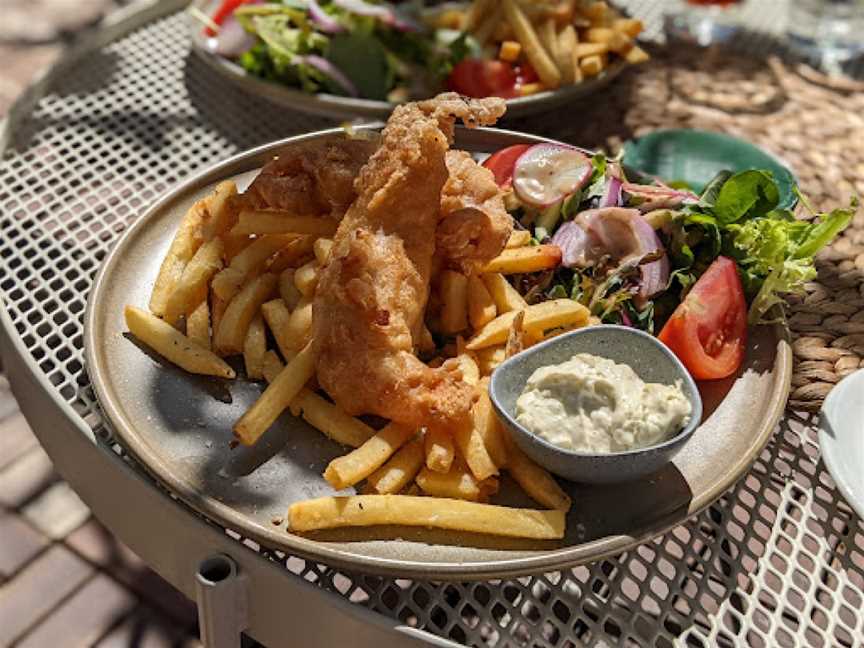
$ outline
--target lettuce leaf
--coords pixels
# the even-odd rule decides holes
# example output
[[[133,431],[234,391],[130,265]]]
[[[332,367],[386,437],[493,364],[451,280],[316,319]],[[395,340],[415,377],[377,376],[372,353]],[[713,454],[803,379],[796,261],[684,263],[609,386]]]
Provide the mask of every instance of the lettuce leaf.
[[[770,171],[756,170],[748,170],[734,174],[722,184],[716,199],[713,210],[719,221],[723,226],[743,219],[763,216],[775,209],[779,202],[779,191]]]
[[[761,287],[751,303],[747,320],[752,324],[761,323],[771,323],[776,320],[767,319],[766,315],[773,306],[783,303],[785,294],[799,293],[803,291],[805,283],[815,278],[817,273],[811,259],[793,259],[785,261],[770,272],[761,282]]]

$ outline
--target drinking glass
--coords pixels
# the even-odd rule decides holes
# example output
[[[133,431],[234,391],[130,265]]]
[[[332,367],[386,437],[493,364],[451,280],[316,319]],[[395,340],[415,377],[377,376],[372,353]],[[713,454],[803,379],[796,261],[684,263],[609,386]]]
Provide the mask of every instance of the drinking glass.
[[[856,57],[864,55],[864,0],[794,0],[789,6],[787,29],[790,45],[797,51],[829,71]]]
[[[743,0],[677,0],[665,15],[665,29],[668,36],[705,46],[726,41],[735,34],[740,23],[740,16]]]

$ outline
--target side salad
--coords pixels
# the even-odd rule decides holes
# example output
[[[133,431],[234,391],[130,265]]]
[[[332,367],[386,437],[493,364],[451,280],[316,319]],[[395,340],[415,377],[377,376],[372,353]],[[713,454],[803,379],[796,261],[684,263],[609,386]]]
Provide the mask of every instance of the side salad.
[[[688,188],[625,169],[620,160],[573,147],[554,144],[516,145],[498,151],[483,162],[506,192],[506,204],[517,225],[530,231],[534,244],[560,247],[561,261],[557,267],[513,278],[529,302],[568,297],[585,305],[603,322],[633,326],[658,335],[681,359],[696,379],[717,379],[733,374],[743,359],[747,325],[772,322],[783,316],[774,306],[783,302],[784,295],[798,292],[817,275],[813,257],[849,224],[858,206],[855,198],[848,207],[817,214],[805,197],[795,190],[808,218],[798,219],[791,210],[779,208],[780,192],[771,172],[759,169],[719,173],[698,195]]]
[[[648,54],[634,42],[644,27],[639,20],[627,18],[603,1],[585,0],[477,0],[424,10],[421,0],[394,5],[374,0],[223,0],[210,17],[195,9],[189,10],[206,25],[204,31],[210,51],[236,62],[254,76],[311,92],[396,102],[429,97],[446,88],[474,97],[497,96],[513,98],[580,82],[602,74],[614,61],[636,64],[649,60]]]

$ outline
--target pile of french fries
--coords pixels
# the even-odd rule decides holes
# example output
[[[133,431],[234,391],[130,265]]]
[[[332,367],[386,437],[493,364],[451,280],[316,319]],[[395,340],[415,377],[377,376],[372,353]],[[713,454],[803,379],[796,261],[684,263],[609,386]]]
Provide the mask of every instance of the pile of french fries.
[[[536,72],[540,81],[522,84],[519,91],[523,96],[568,85],[576,84],[600,74],[616,59],[637,65],[650,59],[648,53],[634,42],[643,29],[642,21],[625,17],[605,1],[579,0],[474,0],[467,9],[451,9],[436,15],[435,26],[467,31],[495,58],[512,63],[528,61]]]
[[[320,393],[315,380],[316,356],[312,339],[312,305],[319,274],[328,261],[337,222],[328,218],[299,216],[281,211],[243,209],[235,183],[226,181],[188,210],[166,255],[153,288],[148,311],[128,305],[124,313],[130,332],[171,362],[192,373],[233,380],[237,374],[224,358],[242,355],[246,378],[269,383],[261,396],[233,426],[237,442],[252,446],[285,410],[299,416],[334,441],[354,449],[329,463],[323,477],[337,490],[356,487],[363,495],[324,498],[296,503],[289,510],[290,530],[300,532],[333,527],[391,524],[425,526],[538,539],[563,538],[570,499],[551,476],[513,445],[493,410],[488,394],[489,375],[504,359],[549,336],[589,324],[589,311],[573,300],[559,299],[528,305],[505,275],[555,268],[562,257],[556,245],[532,245],[528,231],[514,231],[504,251],[477,274],[469,276],[445,269],[434,278],[427,327],[448,343],[438,349],[428,329],[425,344],[431,366],[456,362],[464,380],[478,391],[470,426],[449,433],[411,429],[391,422],[379,430],[346,413]],[[503,469],[545,510],[518,509],[487,504]]]

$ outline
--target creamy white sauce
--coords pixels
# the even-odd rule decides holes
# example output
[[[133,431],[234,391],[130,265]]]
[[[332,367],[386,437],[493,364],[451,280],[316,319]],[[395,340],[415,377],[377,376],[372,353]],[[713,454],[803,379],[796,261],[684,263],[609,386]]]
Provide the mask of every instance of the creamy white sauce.
[[[643,382],[630,366],[583,352],[560,364],[542,367],[534,371],[517,401],[516,420],[533,433],[559,447],[582,452],[605,453],[625,451],[651,446],[670,438],[690,421],[691,405],[678,383],[671,385]]]

